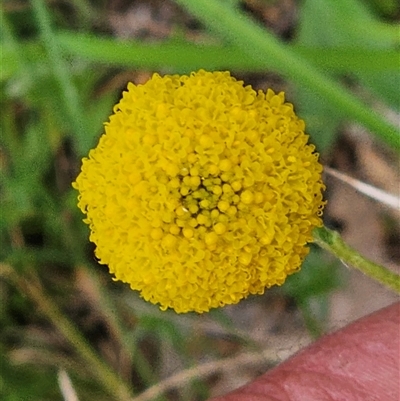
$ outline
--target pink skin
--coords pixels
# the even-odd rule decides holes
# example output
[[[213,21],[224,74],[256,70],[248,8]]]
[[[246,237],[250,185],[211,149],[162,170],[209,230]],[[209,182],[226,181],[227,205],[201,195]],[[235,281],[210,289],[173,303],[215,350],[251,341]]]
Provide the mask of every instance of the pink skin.
[[[225,396],[214,398],[209,401],[400,401],[400,353],[400,303],[396,303],[357,321],[335,333],[326,336],[251,383]]]

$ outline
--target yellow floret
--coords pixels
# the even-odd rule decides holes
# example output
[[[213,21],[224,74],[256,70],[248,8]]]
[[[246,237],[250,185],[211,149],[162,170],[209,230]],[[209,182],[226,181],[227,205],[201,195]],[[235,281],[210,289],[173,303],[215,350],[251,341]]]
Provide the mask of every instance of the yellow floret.
[[[96,244],[96,255],[102,264],[106,264],[116,279],[126,282],[146,300],[159,305],[163,309],[172,308],[179,313],[193,311],[201,313],[226,304],[234,304],[251,294],[260,294],[273,285],[281,285],[289,275],[297,271],[308,251],[306,244],[312,240],[312,229],[321,225],[324,186],[321,180],[322,167],[304,129],[304,122],[295,115],[292,105],[285,102],[283,93],[255,91],[234,78],[227,72],[208,72],[201,70],[188,76],[168,75],[162,77],[156,74],[144,85],[129,84],[120,102],[116,105],[99,143],[82,162],[82,170],[73,186],[79,191],[79,205],[91,230],[90,240]]]

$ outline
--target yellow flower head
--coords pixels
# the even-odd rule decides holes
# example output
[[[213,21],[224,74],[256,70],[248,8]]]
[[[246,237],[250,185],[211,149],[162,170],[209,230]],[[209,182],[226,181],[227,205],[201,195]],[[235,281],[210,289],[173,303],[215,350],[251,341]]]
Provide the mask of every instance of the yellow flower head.
[[[297,271],[308,251],[306,243],[312,240],[311,233],[314,227],[321,226],[323,184],[321,178],[322,169],[313,145],[307,144],[308,137],[304,132],[304,122],[296,116],[290,103],[285,103],[283,93],[276,94],[271,90],[257,92],[230,76],[229,72],[208,72],[202,70],[189,76],[167,75],[162,77],[156,74],[144,85],[129,84],[108,123],[98,145],[83,159],[82,170],[73,186],[79,190],[79,207],[88,217],[84,220],[91,228],[90,240],[96,244],[96,255],[102,264],[107,264],[116,279],[127,283],[146,300],[160,304],[162,309],[172,308],[179,313],[191,311],[204,312],[212,308],[235,303],[251,294],[260,294],[273,285],[281,285],[289,275]]]

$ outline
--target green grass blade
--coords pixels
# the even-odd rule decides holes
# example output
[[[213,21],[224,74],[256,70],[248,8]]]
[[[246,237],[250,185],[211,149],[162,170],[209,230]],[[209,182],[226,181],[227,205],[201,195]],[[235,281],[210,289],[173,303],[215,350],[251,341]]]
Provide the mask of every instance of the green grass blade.
[[[265,68],[271,69],[280,73],[301,86],[313,89],[319,96],[323,97],[335,108],[341,110],[343,116],[358,122],[385,141],[396,150],[400,150],[400,136],[397,129],[375,112],[361,102],[344,88],[334,81],[320,72],[316,67],[297,55],[269,32],[240,12],[225,6],[220,1],[204,0],[176,0],[177,3],[183,6],[212,30],[239,48],[250,57],[265,64]]]
[[[232,70],[243,70],[255,72],[265,70],[265,62],[243,56],[243,51],[233,46],[221,45],[203,45],[182,41],[172,41],[148,44],[137,41],[117,41],[111,38],[103,38],[81,33],[62,32],[57,34],[57,41],[68,54],[81,57],[93,62],[97,62],[119,66],[155,69],[168,67],[178,70],[195,70],[200,68],[213,69],[228,68]],[[322,68],[335,72],[384,71],[398,71],[400,56],[398,51],[340,48],[318,48],[294,45],[289,47],[297,54],[314,64],[318,64]]]
[[[64,32],[56,34],[58,41],[66,52],[75,56],[79,56],[91,61],[121,66],[156,69],[169,67],[178,70],[192,70],[202,68],[215,69],[229,66],[241,70],[262,70],[262,65],[251,59],[245,59],[241,50],[226,46],[218,45],[204,45],[174,40],[166,42],[150,43],[146,44],[138,41],[119,41],[109,38],[100,38],[92,35]]]
[[[52,69],[54,75],[62,91],[62,99],[71,128],[75,133],[75,135],[78,139],[78,152],[81,154],[86,152],[91,139],[85,130],[84,121],[80,104],[79,96],[74,85],[70,72],[66,63],[62,57],[61,50],[51,28],[50,17],[43,0],[32,0],[32,4],[36,17],[40,31],[41,36],[47,53],[47,57]]]

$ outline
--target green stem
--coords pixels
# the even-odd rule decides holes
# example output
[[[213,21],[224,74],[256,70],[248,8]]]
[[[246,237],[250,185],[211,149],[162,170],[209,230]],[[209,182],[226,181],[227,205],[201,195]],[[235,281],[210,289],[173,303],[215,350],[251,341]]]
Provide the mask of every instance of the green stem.
[[[350,265],[358,269],[368,276],[388,287],[400,294],[400,276],[384,267],[366,259],[344,242],[338,233],[325,227],[321,227],[314,230],[313,234],[315,242],[322,248],[327,250],[340,259],[347,265]]]
[[[249,56],[264,63],[266,68],[272,69],[293,80],[297,84],[307,88],[311,88],[334,107],[340,109],[344,115],[351,119],[358,121],[372,132],[378,135],[395,149],[400,150],[400,137],[396,128],[372,110],[367,107],[338,83],[326,76],[316,67],[297,55],[266,29],[249,19],[246,15],[231,7],[227,7],[221,0],[174,0],[179,4],[183,6],[211,29],[236,46]]]
[[[86,362],[88,367],[97,377],[105,389],[113,399],[126,401],[131,399],[131,392],[127,385],[105,364],[86,341],[79,331],[75,327],[63,314],[59,309],[54,302],[52,302],[34,282],[38,280],[30,278],[26,279],[17,275],[16,280],[18,287],[31,297],[40,309]]]

